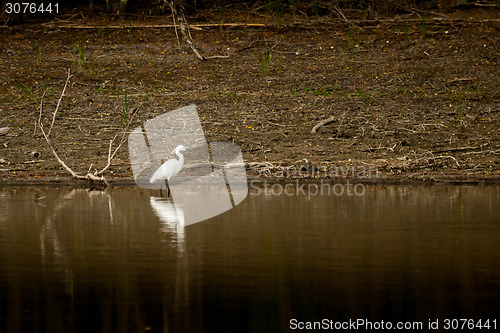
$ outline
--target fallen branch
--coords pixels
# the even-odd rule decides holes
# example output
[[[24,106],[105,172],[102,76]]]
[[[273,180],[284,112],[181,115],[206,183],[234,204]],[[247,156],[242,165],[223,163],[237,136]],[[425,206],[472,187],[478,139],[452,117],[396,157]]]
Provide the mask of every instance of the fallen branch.
[[[49,137],[51,131],[53,127],[60,104],[71,76],[69,69],[65,85],[61,93],[61,95],[54,111],[51,125],[47,134],[45,131],[42,122],[42,114],[43,108],[40,106],[40,112],[37,124],[47,144],[53,155],[61,166],[74,178],[79,179],[97,181],[103,182],[106,186],[110,186],[106,179],[102,174],[110,167],[112,160],[122,145],[126,140],[125,134],[126,134],[129,125],[123,130],[120,142],[114,151],[112,152],[113,144],[118,135],[117,133],[110,141],[108,152],[108,158],[106,166],[102,169],[93,173],[90,172],[91,167],[85,175],[78,173],[73,170],[59,157]],[[128,123],[130,124],[134,115],[138,110],[142,104],[132,112],[132,115]],[[43,94],[40,104],[42,107],[45,94]]]
[[[31,161],[26,161],[22,163],[24,164],[34,164],[46,161],[44,160],[29,160]]]
[[[392,148],[390,147],[385,147],[381,146],[377,147],[369,147],[366,149],[361,151],[364,152],[373,152],[377,150],[381,150],[383,149],[388,150],[394,152],[394,148],[398,145],[396,144],[394,144]]]
[[[3,127],[1,128],[0,129],[0,136],[7,135],[7,134],[9,131],[9,127]]]
[[[204,59],[209,59],[224,58],[229,58],[229,56],[225,56],[217,55],[215,56],[204,57],[206,58]]]
[[[288,127],[288,125],[284,125],[279,123],[273,122],[268,120],[267,122],[273,125],[284,127]]]
[[[74,24],[62,25],[50,23],[42,23],[41,26],[54,29],[54,28],[63,29],[87,29],[91,30],[100,29],[130,29],[130,25],[90,25]],[[206,23],[200,24],[190,25],[190,29],[197,30],[204,30],[204,28],[208,28],[231,27],[267,27],[267,24],[255,23]],[[143,24],[141,25],[134,25],[133,28],[136,29],[168,29],[177,28],[177,24]]]
[[[428,163],[429,163],[429,161],[440,159],[452,159],[456,164],[458,168],[462,168],[461,167],[459,163],[455,157],[448,155],[442,155],[438,156],[424,157],[415,159],[414,163],[418,163],[419,161],[424,160]],[[431,154],[432,156],[432,153]]]
[[[431,157],[433,158],[428,158],[428,160],[439,159],[443,159],[444,157],[444,159],[448,158],[453,160],[456,164],[458,168],[462,168],[461,167],[456,158],[452,156],[444,155],[439,155],[441,156]]]
[[[180,46],[180,41],[177,29],[176,15],[174,15],[173,10],[173,0],[171,4],[169,3],[170,6],[172,10],[172,18],[175,32],[178,46]]]
[[[478,79],[474,77],[475,78],[457,78],[453,80],[447,82],[444,84],[450,84],[458,82],[471,81]]]
[[[461,147],[445,149],[434,151],[432,152],[435,153],[453,152],[455,152],[468,150],[472,150],[482,148],[478,146],[474,147],[472,146],[470,147]]]
[[[320,122],[312,128],[311,133],[315,134],[319,128],[335,121],[334,115]]]
[[[495,150],[489,149],[491,150],[486,150],[475,152],[471,152],[465,153],[462,155],[466,155],[483,154],[487,154],[489,153],[496,154],[500,153],[500,149]]]

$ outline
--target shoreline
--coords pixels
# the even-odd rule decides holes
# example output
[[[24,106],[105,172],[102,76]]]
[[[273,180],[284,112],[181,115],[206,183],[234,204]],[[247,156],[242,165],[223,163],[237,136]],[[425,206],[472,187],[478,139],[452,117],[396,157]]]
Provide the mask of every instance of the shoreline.
[[[338,177],[334,178],[304,178],[294,177],[281,179],[276,177],[247,177],[247,183],[259,185],[271,184],[308,183],[316,183],[325,182],[333,184],[343,184],[347,182],[353,184],[376,185],[426,186],[433,185],[500,185],[500,175],[474,175],[452,174],[403,174],[396,176],[388,176],[382,175],[377,177],[367,178]],[[70,187],[96,189],[97,188],[106,188],[105,183],[86,180],[78,180],[68,176],[42,177],[37,176],[37,178],[9,178],[0,180],[0,188],[5,187],[41,186],[56,187]],[[117,177],[107,179],[110,187],[119,187],[123,186],[130,187],[137,186],[133,179],[129,177]]]

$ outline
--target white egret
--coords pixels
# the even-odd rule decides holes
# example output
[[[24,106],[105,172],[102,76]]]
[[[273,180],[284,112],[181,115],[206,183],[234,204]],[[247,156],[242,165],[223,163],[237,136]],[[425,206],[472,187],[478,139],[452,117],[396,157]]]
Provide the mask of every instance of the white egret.
[[[164,163],[155,171],[153,175],[150,179],[150,183],[154,183],[156,180],[163,179],[167,179],[167,184],[168,192],[167,196],[170,196],[170,190],[169,185],[170,179],[179,173],[183,166],[184,162],[184,157],[180,151],[191,151],[182,145],[178,145],[172,152],[172,154],[175,153],[178,157],[178,159],[173,158],[168,160]],[[161,187],[164,185],[162,184],[160,188],[160,194],[161,192]]]

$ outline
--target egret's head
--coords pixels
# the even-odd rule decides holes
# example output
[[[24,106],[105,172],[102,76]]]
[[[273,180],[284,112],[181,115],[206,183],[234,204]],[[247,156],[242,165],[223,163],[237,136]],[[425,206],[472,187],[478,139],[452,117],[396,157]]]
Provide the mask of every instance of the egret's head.
[[[182,151],[191,151],[191,150],[182,145],[178,145],[172,152],[173,153],[178,153]]]

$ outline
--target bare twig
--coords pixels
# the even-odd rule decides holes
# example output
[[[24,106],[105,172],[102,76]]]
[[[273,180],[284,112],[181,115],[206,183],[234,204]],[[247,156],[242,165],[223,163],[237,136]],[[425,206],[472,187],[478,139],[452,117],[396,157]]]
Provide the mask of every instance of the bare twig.
[[[31,161],[26,161],[22,163],[24,164],[34,164],[42,162],[44,162],[44,160],[29,160]]]
[[[138,107],[133,110],[130,118],[126,127],[123,129],[122,134],[120,141],[118,145],[112,153],[112,147],[115,139],[117,138],[118,134],[115,135],[110,141],[108,152],[108,157],[107,164],[104,168],[99,171],[95,171],[94,175],[98,176],[103,174],[110,166],[113,159],[118,151],[126,140],[126,134],[128,133],[127,131],[134,117],[137,113],[139,109],[142,105],[142,102]]]
[[[328,118],[324,120],[323,120],[316,125],[312,128],[311,133],[315,134],[319,128],[335,121],[335,120],[334,116],[332,116]]]
[[[38,122],[35,122],[35,127],[33,135],[34,137],[36,134],[36,130],[38,125],[40,124],[41,120],[42,113],[43,107],[43,102],[46,91],[45,89],[44,91],[41,98],[40,107],[40,112],[38,120]]]
[[[415,134],[416,133],[418,132],[416,131],[411,129],[403,128],[402,127],[397,129],[409,131]]]
[[[52,122],[48,132],[47,135],[47,137],[49,137],[55,121],[56,115],[62,99],[64,95],[66,88],[69,82],[71,76],[70,73],[70,69],[68,69],[68,75],[63,90],[56,106],[56,108],[53,114]],[[40,116],[41,118],[41,115]]]
[[[481,7],[497,7],[500,5],[496,4],[485,4],[478,2],[476,2],[472,4],[476,5],[474,6]]]
[[[481,147],[459,147],[455,148],[451,148],[434,151],[433,153],[438,153],[451,152],[455,152],[469,150],[479,149]]]
[[[0,136],[5,135],[9,132],[9,127],[4,127],[0,128]]]
[[[181,15],[179,15],[179,14],[176,8],[175,9],[174,1],[170,1],[169,4],[171,10],[173,15],[176,19],[179,25],[181,33],[189,47],[191,48],[196,57],[200,60],[206,60],[199,52],[195,46],[190,35],[189,26],[186,20],[185,19],[182,9],[180,9]]]
[[[489,149],[491,150],[486,150],[475,152],[471,152],[465,153],[462,155],[466,155],[483,154],[487,154],[489,153],[496,154],[500,153],[500,149],[495,150]]]
[[[117,135],[117,133],[110,141],[109,146],[107,163],[105,167],[101,170],[97,172],[96,170],[95,174],[98,175],[99,175],[105,172],[109,167],[111,163],[112,158],[112,154],[111,152],[114,140],[116,139]],[[118,149],[121,145],[121,142],[120,145],[119,144]]]
[[[433,15],[439,16],[443,18],[448,19],[448,16],[441,13],[436,12],[432,11],[422,10],[415,8],[411,8],[408,10],[415,13],[419,12],[423,13],[427,13]]]
[[[229,58],[229,56],[215,55],[217,56],[213,56],[205,57],[205,59],[209,59],[224,58]]]
[[[338,6],[335,6],[335,9],[339,15],[345,22],[349,23],[349,21]]]
[[[174,27],[175,32],[177,40],[178,46],[180,46],[180,40],[177,29],[176,16],[173,11],[173,2],[169,2],[169,4],[171,8],[172,12],[172,16]]]
[[[182,18],[183,16],[183,21],[186,23],[188,35],[191,40],[192,40],[192,37],[190,31],[190,27],[187,23],[187,21],[185,17],[184,13],[181,9]]]
[[[446,84],[449,84],[457,82],[472,81],[478,79],[474,77],[472,78],[457,78],[450,81],[446,82]]]

